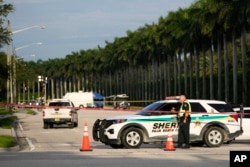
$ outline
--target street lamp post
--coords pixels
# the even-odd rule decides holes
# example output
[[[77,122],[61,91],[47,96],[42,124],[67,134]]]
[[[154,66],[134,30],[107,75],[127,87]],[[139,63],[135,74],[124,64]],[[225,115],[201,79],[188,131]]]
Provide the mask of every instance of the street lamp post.
[[[41,82],[42,86],[41,101],[43,98],[43,102],[46,104],[47,97],[45,96],[47,96],[46,91],[47,93],[46,89],[47,81],[47,77],[39,75],[38,78],[38,83],[40,88],[40,84]]]
[[[16,103],[16,94],[17,96],[16,87],[16,59],[17,61],[16,55],[16,51],[18,51],[18,50],[33,46],[34,45],[42,45],[42,43],[40,42],[36,42],[38,43],[33,43],[29,44],[16,48],[13,49],[14,53],[13,54],[13,78],[11,77],[13,81],[13,87],[12,91],[13,93],[12,98],[13,96],[13,100],[12,102]]]
[[[12,71],[10,70],[8,70],[7,87],[7,104],[11,103],[12,105],[13,101],[13,84]],[[38,25],[28,27],[14,31],[11,31],[10,25],[10,21],[8,19],[7,25],[7,29],[9,33],[8,32],[9,38],[10,39],[11,39],[11,35],[24,31],[35,28],[45,29],[45,26],[36,26]],[[11,55],[10,46],[10,42],[8,42],[7,47],[7,66],[10,67],[11,65]]]
[[[45,26],[44,26],[34,25],[36,26],[32,26],[21,29],[11,32],[11,34],[13,34],[25,31],[31,29],[36,28],[45,29]]]

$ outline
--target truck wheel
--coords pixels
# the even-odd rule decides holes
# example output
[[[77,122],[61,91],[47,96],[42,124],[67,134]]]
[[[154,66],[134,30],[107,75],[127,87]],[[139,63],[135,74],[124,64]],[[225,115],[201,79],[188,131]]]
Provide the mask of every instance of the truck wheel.
[[[53,128],[54,127],[53,123],[50,123],[49,126],[49,128]]]
[[[139,148],[141,145],[143,141],[143,137],[142,133],[140,129],[131,127],[131,128],[126,129],[123,133],[121,138],[122,144],[123,144],[125,148]]]
[[[74,127],[78,127],[78,121],[77,121],[75,122],[74,123]]]
[[[44,122],[44,126],[43,127],[44,129],[48,129],[49,126],[48,123]]]
[[[210,147],[217,147],[221,146],[224,142],[224,138],[225,138],[224,134],[224,130],[218,127],[210,127],[206,132],[204,137],[204,141],[207,146]]]
[[[69,126],[71,127],[69,128],[74,128],[74,122],[72,121]]]

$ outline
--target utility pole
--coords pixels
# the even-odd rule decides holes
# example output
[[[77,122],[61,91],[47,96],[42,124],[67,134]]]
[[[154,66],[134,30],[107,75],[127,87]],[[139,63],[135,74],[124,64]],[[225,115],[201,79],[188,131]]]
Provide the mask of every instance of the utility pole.
[[[7,84],[6,88],[7,86],[7,104],[13,103],[12,88],[12,77],[11,62],[11,55],[10,46],[11,40],[11,36],[10,21],[8,20],[7,30],[8,32],[8,36],[9,40],[7,46],[7,65],[8,71]]]

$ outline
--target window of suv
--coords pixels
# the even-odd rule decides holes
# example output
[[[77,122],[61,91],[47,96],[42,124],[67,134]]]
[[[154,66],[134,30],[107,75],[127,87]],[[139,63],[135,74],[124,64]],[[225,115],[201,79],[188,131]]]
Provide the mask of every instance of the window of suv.
[[[147,106],[142,110],[145,111],[172,111],[170,110],[174,107],[178,112],[178,110],[180,103],[161,103],[155,102],[157,103],[153,103]]]
[[[209,104],[208,102],[208,106],[209,105],[219,112],[234,112],[231,106],[227,104]]]
[[[192,112],[207,112],[205,109],[200,103],[196,102],[192,102],[190,103]]]
[[[142,111],[137,113],[137,115],[143,115],[147,116],[152,115],[160,115],[171,114],[170,111],[174,109],[174,111],[178,111],[179,109],[180,103],[178,102],[172,103],[168,103],[170,102],[166,103],[165,102],[163,103],[156,102],[154,103],[153,103],[149,105],[142,109]],[[161,112],[158,111],[163,111]]]

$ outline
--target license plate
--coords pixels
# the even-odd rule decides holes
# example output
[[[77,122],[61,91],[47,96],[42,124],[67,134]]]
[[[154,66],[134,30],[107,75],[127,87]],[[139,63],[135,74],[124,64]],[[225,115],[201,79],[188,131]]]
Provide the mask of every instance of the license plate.
[[[55,118],[55,121],[58,121],[56,122],[60,121],[60,118]]]

